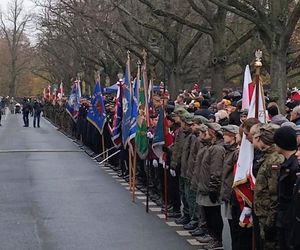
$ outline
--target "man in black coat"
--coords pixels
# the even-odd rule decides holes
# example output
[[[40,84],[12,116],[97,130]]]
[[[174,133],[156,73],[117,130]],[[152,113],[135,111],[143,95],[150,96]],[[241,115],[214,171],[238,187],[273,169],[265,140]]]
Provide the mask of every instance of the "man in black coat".
[[[33,107],[33,114],[34,116],[33,125],[35,128],[37,124],[37,127],[40,127],[40,117],[42,109],[43,108],[41,103],[36,100],[34,100]]]
[[[32,111],[32,107],[31,105],[25,97],[23,100],[23,106],[22,110],[23,114],[24,127],[29,127],[29,115]]]

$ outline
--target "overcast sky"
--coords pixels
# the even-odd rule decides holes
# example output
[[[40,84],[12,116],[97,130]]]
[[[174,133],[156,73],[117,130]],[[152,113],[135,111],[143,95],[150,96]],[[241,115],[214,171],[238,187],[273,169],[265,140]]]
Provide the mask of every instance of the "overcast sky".
[[[33,6],[34,6],[33,2],[30,0],[23,0],[23,5],[25,10],[30,12],[31,11]],[[0,3],[1,8],[3,11],[4,13],[6,9],[9,2],[10,4],[10,2],[14,0],[1,0]]]

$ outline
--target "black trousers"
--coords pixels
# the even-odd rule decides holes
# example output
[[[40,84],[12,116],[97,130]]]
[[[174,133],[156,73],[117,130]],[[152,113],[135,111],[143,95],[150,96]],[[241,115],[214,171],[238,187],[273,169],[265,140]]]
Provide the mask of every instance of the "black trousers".
[[[215,238],[222,243],[223,220],[221,214],[221,206],[219,205],[217,206],[204,206],[204,209],[207,222],[207,227],[210,235]]]
[[[34,116],[33,122],[33,126],[36,127],[36,124],[39,128],[40,126],[40,113],[35,113]]]
[[[176,175],[175,177],[171,176],[171,175],[168,169],[168,190],[170,203],[173,207],[173,210],[177,212],[178,211],[180,211],[181,203],[179,185],[179,176],[176,170]]]
[[[232,219],[228,220],[230,229],[232,244],[232,250],[252,250],[252,232],[253,228],[244,228],[239,225],[239,219],[241,212],[239,207],[233,206],[232,209]]]
[[[29,113],[23,113],[23,117],[24,125],[28,127],[29,125]]]

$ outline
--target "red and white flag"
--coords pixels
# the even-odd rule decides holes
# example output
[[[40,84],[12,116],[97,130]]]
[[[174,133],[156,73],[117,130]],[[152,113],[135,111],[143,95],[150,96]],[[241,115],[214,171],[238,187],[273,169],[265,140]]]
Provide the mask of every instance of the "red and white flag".
[[[243,136],[240,148],[239,155],[236,168],[233,187],[236,191],[251,208],[252,206],[253,196],[252,191],[254,187],[255,183],[255,178],[252,173],[252,168],[254,156],[254,151],[253,144],[249,142],[246,137],[244,133]],[[250,70],[248,65],[245,71],[244,87],[244,91],[246,90],[246,94],[242,97],[248,100],[243,100],[243,104],[249,103],[248,110],[248,118],[255,118],[255,113],[256,101],[253,94],[256,90],[255,87],[251,94],[251,86],[249,89],[249,82],[252,83],[251,76],[246,76],[246,71]],[[258,118],[262,123],[266,123],[266,114],[264,104],[264,96],[262,87],[260,86],[259,92],[258,113]]]
[[[253,82],[252,81],[249,65],[247,65],[245,69],[244,76],[243,92],[242,101],[242,110],[249,109],[249,108],[251,101],[252,96],[254,91],[255,86]]]
[[[59,88],[57,92],[57,96],[60,101],[64,95],[64,91],[63,84],[61,81]]]

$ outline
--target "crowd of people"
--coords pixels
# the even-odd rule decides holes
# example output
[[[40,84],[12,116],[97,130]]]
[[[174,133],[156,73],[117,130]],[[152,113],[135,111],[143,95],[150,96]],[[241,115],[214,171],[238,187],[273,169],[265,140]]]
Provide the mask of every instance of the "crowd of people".
[[[172,102],[163,91],[153,94],[150,112],[150,126],[147,133],[149,140],[148,158],[150,166],[138,158],[137,187],[144,191],[149,184],[151,199],[160,205],[169,218],[175,218],[175,223],[180,224],[207,249],[223,249],[222,241],[223,221],[228,220],[233,250],[254,249],[279,249],[283,250],[300,249],[300,151],[298,147],[300,140],[300,103],[289,95],[284,116],[276,103],[266,97],[267,123],[262,123],[256,118],[248,118],[248,110],[242,110],[242,96],[240,92],[227,89],[223,89],[223,99],[218,103],[208,90],[194,88],[190,91],[184,91]],[[44,106],[44,115],[66,133],[78,139],[96,154],[102,152],[101,137],[98,131],[86,118],[89,103],[87,99],[82,98],[77,122],[73,121],[65,110],[65,101],[59,104],[45,101]],[[246,200],[233,185],[243,135],[254,147],[254,157],[251,173],[256,179],[255,185],[248,185],[254,200]],[[174,141],[172,146],[163,148],[167,155],[165,165],[161,163],[153,151],[151,146],[158,119],[158,108],[164,107]],[[121,152],[108,161],[118,171],[120,176],[128,180],[128,149],[121,147]],[[106,148],[112,148],[110,130],[114,114],[114,103],[112,97],[106,96],[105,101],[107,120],[103,133]],[[164,173],[166,168],[169,178],[165,184]],[[167,197],[165,193],[165,185],[167,185]]]

